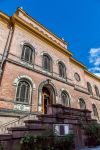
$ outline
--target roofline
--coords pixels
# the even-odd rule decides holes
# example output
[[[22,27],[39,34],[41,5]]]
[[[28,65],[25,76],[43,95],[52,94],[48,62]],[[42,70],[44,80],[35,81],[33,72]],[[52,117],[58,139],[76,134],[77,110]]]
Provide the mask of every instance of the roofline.
[[[78,65],[84,69],[88,68],[83,64],[77,60],[72,57],[70,57],[70,60]]]
[[[7,22],[10,22],[10,17],[1,11],[0,12],[0,17]]]
[[[72,56],[72,53],[65,48],[61,46],[61,45],[54,41],[50,38],[41,32],[36,28],[32,26],[19,17],[18,18],[17,14],[14,14],[11,18],[11,19],[14,25],[15,24],[16,24],[20,26],[20,27],[23,26],[22,28],[28,31],[29,32],[30,30],[32,35],[32,33],[36,33],[34,34],[40,38],[42,37],[42,41],[43,39],[46,40],[49,44],[50,42],[52,46],[53,45],[56,47],[62,52],[68,56]]]
[[[30,16],[22,9],[19,7],[16,12],[17,14],[19,10],[20,11],[25,15],[32,21],[36,23],[38,25],[44,30],[48,32],[48,33],[52,35],[63,43],[67,45],[68,45],[68,42],[65,41],[60,38],[55,34],[50,31],[36,20],[34,19]]]
[[[96,79],[100,81],[100,77],[97,76],[91,72],[87,70],[84,70],[85,72],[86,73],[91,77]]]

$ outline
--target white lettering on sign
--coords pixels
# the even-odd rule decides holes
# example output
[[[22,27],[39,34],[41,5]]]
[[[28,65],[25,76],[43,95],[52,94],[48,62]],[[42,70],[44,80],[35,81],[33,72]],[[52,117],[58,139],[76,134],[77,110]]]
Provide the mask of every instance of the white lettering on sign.
[[[30,111],[30,106],[25,105],[21,104],[15,104],[14,106],[14,110],[26,111]]]

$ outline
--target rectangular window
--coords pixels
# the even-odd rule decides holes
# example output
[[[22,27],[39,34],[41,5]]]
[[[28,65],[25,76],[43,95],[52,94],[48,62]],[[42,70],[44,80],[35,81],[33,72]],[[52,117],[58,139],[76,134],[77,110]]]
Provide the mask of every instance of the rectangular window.
[[[67,124],[54,124],[53,130],[54,128],[54,133],[59,136],[64,136],[68,134],[69,134],[69,125]]]

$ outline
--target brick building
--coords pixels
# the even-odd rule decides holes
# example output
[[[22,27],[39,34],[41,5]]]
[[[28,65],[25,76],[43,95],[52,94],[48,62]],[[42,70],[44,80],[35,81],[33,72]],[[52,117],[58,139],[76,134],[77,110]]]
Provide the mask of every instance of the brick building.
[[[19,7],[15,14],[11,17],[1,12],[0,15],[0,79],[0,120],[0,124],[5,124],[19,117],[27,115],[42,114],[40,113],[47,114],[47,104],[60,104],[66,107],[81,109],[87,109],[91,111],[92,118],[99,120],[100,116],[100,78],[89,72],[85,66],[75,59],[73,57],[71,52],[67,48],[67,43],[59,38],[44,27],[32,18],[25,12]]]

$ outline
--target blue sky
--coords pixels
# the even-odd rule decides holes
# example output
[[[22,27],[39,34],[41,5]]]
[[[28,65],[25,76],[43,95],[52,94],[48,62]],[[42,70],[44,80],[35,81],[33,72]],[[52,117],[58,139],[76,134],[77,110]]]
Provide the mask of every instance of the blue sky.
[[[17,8],[22,6],[25,11],[36,20],[46,27],[48,29],[54,33],[61,38],[62,38],[69,43],[68,49],[74,54],[74,58],[75,58],[86,65],[90,71],[94,73],[99,76],[100,76],[100,0],[0,0],[0,10],[6,13],[11,16],[16,10]]]

